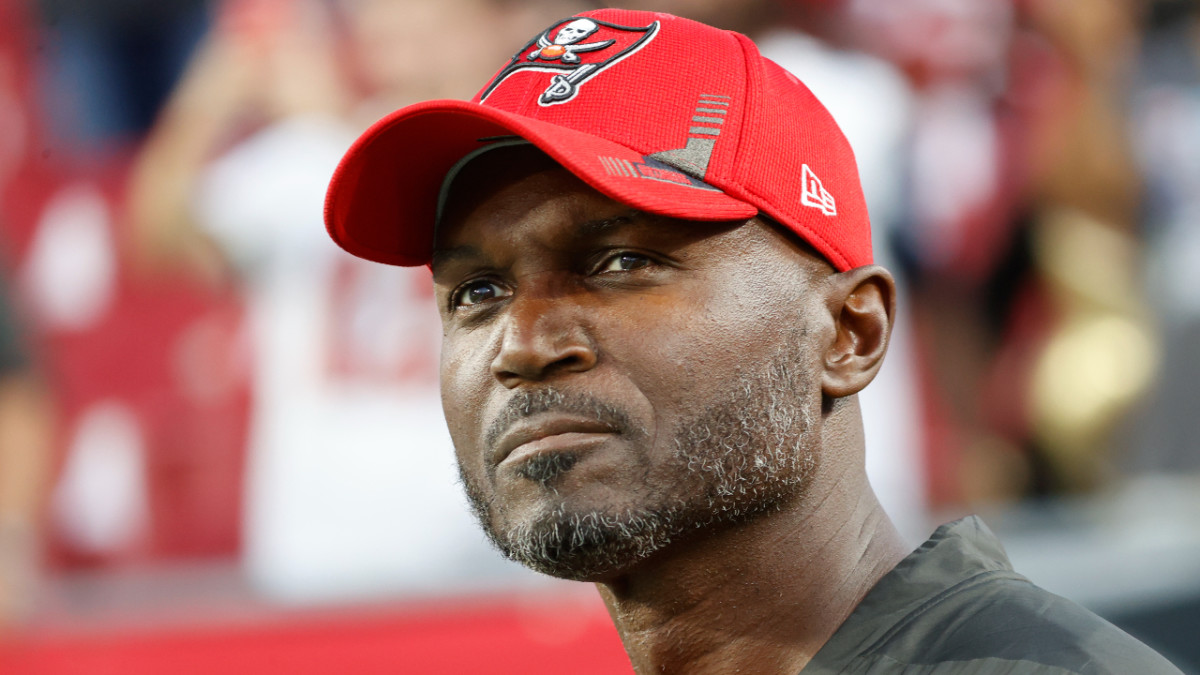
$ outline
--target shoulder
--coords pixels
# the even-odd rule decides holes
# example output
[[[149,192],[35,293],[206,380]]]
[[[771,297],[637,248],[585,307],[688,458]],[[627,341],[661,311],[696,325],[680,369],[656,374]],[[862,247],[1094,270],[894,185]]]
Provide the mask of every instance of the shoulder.
[[[1008,672],[1020,664],[1019,672],[1076,673],[1082,675],[1179,673],[1178,669],[1148,647],[1085,608],[1038,587],[1014,572],[999,570],[982,573],[955,586],[908,616],[870,651],[888,660],[915,666],[957,663],[964,668],[938,672]]]
[[[999,541],[979,518],[970,517],[944,525],[876,584],[846,621],[814,657],[804,674],[851,673],[930,675],[984,675],[1008,673],[1038,675],[1181,675],[1180,671],[1157,653],[1087,609],[1037,586],[1013,570]]]

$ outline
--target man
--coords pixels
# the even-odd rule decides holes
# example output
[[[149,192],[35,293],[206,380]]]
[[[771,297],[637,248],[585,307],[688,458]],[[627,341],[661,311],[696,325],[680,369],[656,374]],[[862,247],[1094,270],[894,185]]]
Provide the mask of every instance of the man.
[[[487,534],[506,555],[548,575],[596,582],[638,673],[916,672],[1176,673],[1170,664],[1130,637],[1077,606],[1033,586],[1010,569],[1000,546],[977,518],[946,525],[914,553],[908,553],[866,481],[858,394],[883,362],[894,314],[895,286],[887,270],[871,264],[870,229],[852,153],[833,119],[797,79],[761,57],[748,38],[664,14],[603,9],[583,14],[599,26],[588,42],[612,41],[606,48],[580,53],[580,64],[525,60],[533,46],[579,16],[560,21],[520,49],[471,102],[432,101],[400,110],[369,129],[348,152],[332,181],[326,205],[327,229],[342,247],[360,257],[395,265],[431,265],[443,324],[441,379],[444,408],[465,488]]]

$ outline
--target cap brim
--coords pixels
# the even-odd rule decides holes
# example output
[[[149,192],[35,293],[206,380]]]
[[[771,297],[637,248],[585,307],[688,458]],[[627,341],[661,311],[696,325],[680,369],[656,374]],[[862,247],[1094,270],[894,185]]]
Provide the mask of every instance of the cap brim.
[[[431,257],[438,197],[444,177],[456,162],[492,137],[516,135],[530,142],[596,190],[614,200],[654,214],[690,220],[715,221],[747,219],[757,214],[757,208],[720,191],[648,178],[612,169],[614,160],[635,164],[647,161],[642,153],[593,135],[471,102],[441,99],[417,104],[395,111],[372,126],[350,147],[334,174],[325,199],[325,222],[330,235],[343,249],[359,257],[386,264],[409,266],[427,265]]]

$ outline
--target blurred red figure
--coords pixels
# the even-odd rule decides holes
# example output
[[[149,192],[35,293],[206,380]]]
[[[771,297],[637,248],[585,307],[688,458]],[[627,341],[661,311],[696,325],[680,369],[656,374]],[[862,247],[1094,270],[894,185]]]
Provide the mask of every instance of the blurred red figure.
[[[122,185],[129,158],[121,152],[99,153],[73,146],[46,127],[34,74],[34,25],[23,2],[5,2],[0,4],[0,120],[5,140],[0,153],[0,234],[5,244],[3,265],[11,282],[15,304],[26,319],[31,350],[56,413],[49,462],[53,476],[37,497],[36,527],[52,570],[181,557],[234,555],[240,545],[240,489],[248,388],[244,366],[236,363],[239,310],[235,298],[176,279],[149,288],[130,275],[122,235]]]

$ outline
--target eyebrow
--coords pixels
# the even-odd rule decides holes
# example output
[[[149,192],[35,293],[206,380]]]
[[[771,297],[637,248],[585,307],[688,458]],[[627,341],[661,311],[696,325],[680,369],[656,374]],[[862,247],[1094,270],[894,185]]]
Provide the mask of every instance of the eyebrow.
[[[439,266],[443,266],[460,260],[477,257],[481,256],[481,252],[477,247],[470,245],[464,245],[446,249],[436,249],[432,252],[430,265],[436,276],[436,270]]]
[[[641,219],[642,211],[632,210],[625,213],[605,219],[590,220],[577,225],[578,230],[581,235],[588,237],[596,237],[608,234],[634,224]]]
[[[589,220],[575,225],[578,234],[583,237],[592,238],[600,237],[636,224],[641,220],[644,214],[636,209],[608,218]],[[435,269],[441,266],[468,259],[482,257],[482,251],[476,246],[469,244],[449,248],[435,249],[431,257],[431,268]]]

